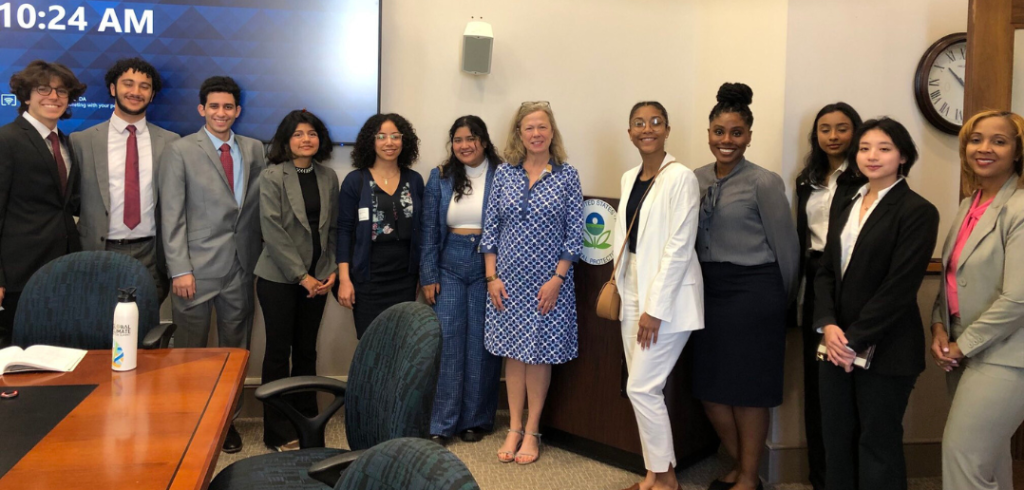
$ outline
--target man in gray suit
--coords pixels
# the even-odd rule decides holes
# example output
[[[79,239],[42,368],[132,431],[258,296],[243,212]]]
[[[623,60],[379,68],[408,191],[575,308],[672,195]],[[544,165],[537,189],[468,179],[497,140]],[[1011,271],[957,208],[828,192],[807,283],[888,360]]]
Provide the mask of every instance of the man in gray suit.
[[[203,128],[168,145],[161,157],[159,183],[163,243],[172,284],[173,318],[178,327],[174,337],[174,347],[206,347],[211,319],[211,307],[216,310],[218,340],[221,347],[248,348],[254,307],[254,268],[262,248],[259,215],[259,177],[266,165],[263,144],[257,140],[235,134],[231,128],[241,111],[239,86],[229,77],[216,76],[208,79],[201,85],[199,113],[207,121]],[[232,425],[224,445],[225,452],[236,452],[241,449],[241,439]]]
[[[160,233],[157,185],[160,155],[167,144],[179,139],[178,135],[149,123],[146,117],[146,109],[161,88],[161,76],[151,64],[140,58],[119,59],[106,73],[105,82],[115,103],[114,112],[109,121],[72,134],[71,140],[80,164],[81,206],[78,228],[84,250],[107,250],[131,255],[147,267],[155,282],[160,304],[168,296],[169,284]]]

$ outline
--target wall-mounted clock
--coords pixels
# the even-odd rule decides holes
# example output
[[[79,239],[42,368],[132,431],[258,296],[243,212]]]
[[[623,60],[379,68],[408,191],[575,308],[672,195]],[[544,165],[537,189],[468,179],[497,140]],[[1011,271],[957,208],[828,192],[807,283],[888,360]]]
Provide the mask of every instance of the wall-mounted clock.
[[[922,57],[915,72],[914,87],[917,104],[928,122],[943,132],[954,135],[958,135],[964,119],[963,108],[965,89],[964,85],[966,65],[966,33],[954,33],[941,38],[929,47]]]

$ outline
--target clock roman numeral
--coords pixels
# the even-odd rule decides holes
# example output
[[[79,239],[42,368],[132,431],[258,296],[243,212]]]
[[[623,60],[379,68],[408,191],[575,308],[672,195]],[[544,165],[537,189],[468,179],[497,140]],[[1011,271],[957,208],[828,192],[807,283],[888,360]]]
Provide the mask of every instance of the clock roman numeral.
[[[948,51],[944,53],[949,59],[951,61],[955,61],[955,56],[952,52]]]
[[[961,110],[956,108],[955,113],[955,119],[958,123],[962,123],[963,121],[963,114]]]
[[[961,57],[965,60],[966,58],[965,52],[964,48],[960,48]]]
[[[940,65],[936,64],[932,66],[932,69],[936,69],[945,70],[946,68],[947,67]]]
[[[944,102],[943,101],[942,105],[939,110],[944,116],[948,116],[949,110],[949,108],[948,103]]]
[[[928,84],[930,86],[935,86],[935,87],[939,86],[940,80],[938,79],[929,79]]]
[[[931,91],[930,96],[932,100],[936,100],[940,99],[941,95],[941,91],[940,90],[936,90],[932,92]]]

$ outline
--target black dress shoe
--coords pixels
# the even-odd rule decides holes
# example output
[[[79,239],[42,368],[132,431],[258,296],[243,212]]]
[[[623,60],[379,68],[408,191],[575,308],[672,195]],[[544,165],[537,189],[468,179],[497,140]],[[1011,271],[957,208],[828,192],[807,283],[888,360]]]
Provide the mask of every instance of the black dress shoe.
[[[467,442],[477,442],[483,439],[487,432],[479,428],[471,428],[461,432],[460,437],[462,441]]]
[[[433,434],[430,436],[430,440],[442,446],[446,446],[450,442],[450,438],[441,435]]]
[[[223,445],[222,450],[226,453],[232,454],[241,451],[243,445],[241,437],[233,424],[229,428],[228,432]]]

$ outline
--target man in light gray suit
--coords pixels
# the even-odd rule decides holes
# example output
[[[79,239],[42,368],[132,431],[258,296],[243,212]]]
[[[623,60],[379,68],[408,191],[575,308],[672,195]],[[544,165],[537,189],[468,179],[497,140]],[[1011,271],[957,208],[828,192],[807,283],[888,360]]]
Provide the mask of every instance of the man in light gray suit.
[[[178,327],[174,337],[174,347],[206,347],[208,339],[212,308],[216,309],[218,338],[220,347],[248,348],[254,307],[254,268],[262,249],[259,215],[259,177],[266,165],[263,144],[257,140],[235,134],[231,128],[240,111],[240,88],[231,78],[218,76],[207,79],[201,86],[199,112],[205,119],[205,126],[196,133],[184,137],[168,146],[161,157],[159,185],[161,203],[162,233],[168,269],[172,279],[173,318]],[[225,452],[236,452],[241,449],[241,439],[232,425],[224,445]]]
[[[146,266],[155,282],[160,304],[168,296],[169,283],[160,235],[160,221],[157,185],[160,155],[167,144],[179,139],[178,135],[147,122],[146,110],[162,85],[160,75],[151,64],[140,58],[119,59],[106,75],[105,81],[111,96],[115,101],[115,108],[110,120],[71,135],[71,141],[79,160],[81,204],[78,228],[84,250],[109,250],[131,255]]]

